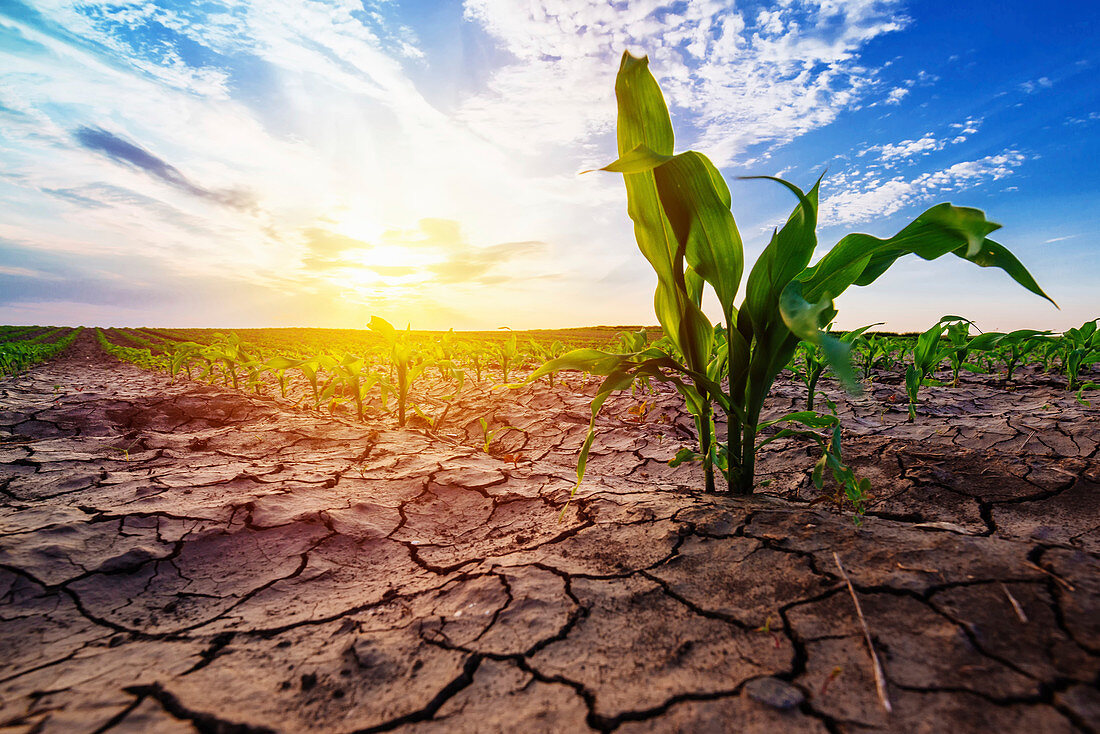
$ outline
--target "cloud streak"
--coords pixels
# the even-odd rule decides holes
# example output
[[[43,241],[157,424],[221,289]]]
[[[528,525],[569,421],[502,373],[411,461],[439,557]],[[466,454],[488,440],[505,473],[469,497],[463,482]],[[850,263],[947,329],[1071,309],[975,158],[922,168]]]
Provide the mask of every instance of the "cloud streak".
[[[255,203],[251,195],[242,191],[216,191],[204,188],[194,183],[175,167],[150,152],[99,127],[82,126],[75,131],[74,139],[87,150],[104,154],[116,162],[133,166],[169,185],[190,195],[206,199],[237,209],[247,211],[255,209]]]

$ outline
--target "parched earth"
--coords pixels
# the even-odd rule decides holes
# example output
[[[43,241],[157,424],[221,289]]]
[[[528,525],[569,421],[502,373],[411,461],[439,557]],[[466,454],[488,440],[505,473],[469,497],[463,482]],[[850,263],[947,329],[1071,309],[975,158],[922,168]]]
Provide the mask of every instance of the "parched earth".
[[[688,423],[669,394],[621,395],[605,408],[585,484],[568,506],[576,453],[588,423],[587,394],[542,383],[512,391],[471,390],[442,429],[398,428],[379,416],[364,424],[205,384],[169,379],[105,357],[87,333],[62,358],[0,383],[0,732],[580,732],[1063,732],[1100,730],[1100,417],[1041,374],[1019,384],[929,389],[916,422],[906,424],[902,386],[879,383],[861,398],[839,399],[848,456],[876,491],[862,525],[815,491],[807,475],[814,452],[794,439],[773,443],[761,460],[762,493],[748,500],[702,494],[698,469],[666,465],[688,436]],[[838,560],[853,585],[884,672],[890,714],[878,696],[867,645]],[[780,384],[770,412],[793,406],[800,390]],[[501,430],[486,453],[478,416]]]

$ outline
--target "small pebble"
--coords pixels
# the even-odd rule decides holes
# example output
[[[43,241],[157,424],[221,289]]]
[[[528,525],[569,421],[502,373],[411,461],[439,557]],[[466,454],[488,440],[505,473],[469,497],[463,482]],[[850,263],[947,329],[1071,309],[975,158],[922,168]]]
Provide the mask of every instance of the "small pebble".
[[[792,709],[800,705],[806,699],[801,690],[785,682],[775,678],[766,677],[752,680],[744,686],[744,694],[756,702],[782,710]]]

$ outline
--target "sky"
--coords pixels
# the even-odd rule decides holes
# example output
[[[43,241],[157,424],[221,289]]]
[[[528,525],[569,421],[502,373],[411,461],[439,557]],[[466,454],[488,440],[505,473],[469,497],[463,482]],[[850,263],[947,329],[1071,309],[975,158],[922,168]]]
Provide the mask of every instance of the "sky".
[[[614,79],[622,53],[646,54],[671,108],[678,150],[695,149],[711,157],[730,183],[735,216],[751,263],[796,202],[776,183],[737,177],[777,174],[807,189],[823,173],[819,256],[849,231],[888,236],[939,201],[980,208],[1003,227],[994,237],[1017,255],[1062,310],[1016,286],[1004,273],[950,257],[929,263],[910,256],[871,286],[851,289],[837,300],[841,329],[878,321],[894,331],[922,330],[946,313],[970,317],[981,329],[1064,329],[1099,315],[1100,145],[1100,6],[1095,3],[967,0],[781,0],[777,2],[632,0],[258,0],[250,2],[0,1],[0,322],[12,324],[192,327],[314,326],[363,328],[372,314],[422,329],[545,328],[603,324],[652,324],[655,276],[635,246],[620,175],[586,171],[616,158]]]

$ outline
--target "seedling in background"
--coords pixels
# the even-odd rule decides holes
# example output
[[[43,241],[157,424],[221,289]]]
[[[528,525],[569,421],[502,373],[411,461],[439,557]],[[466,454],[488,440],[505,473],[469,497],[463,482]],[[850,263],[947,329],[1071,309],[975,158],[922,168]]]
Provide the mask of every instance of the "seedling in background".
[[[1047,338],[1050,332],[1031,329],[1021,329],[1006,334],[990,332],[985,335],[991,340],[991,346],[996,350],[996,354],[1004,364],[1006,380],[1011,381],[1017,368],[1032,351],[1039,347]]]
[[[492,455],[491,446],[496,436],[510,430],[526,432],[522,429],[509,425],[503,425],[495,429],[490,429],[488,421],[481,416],[478,420],[482,431],[483,451],[487,454]]]
[[[800,339],[821,347],[838,378],[854,388],[847,345],[820,330],[837,316],[833,300],[849,287],[870,285],[904,255],[913,254],[930,261],[950,253],[981,266],[1002,268],[1024,288],[1047,298],[1024,267],[1007,249],[986,237],[999,227],[978,210],[942,203],[928,210],[894,236],[883,240],[866,234],[848,234],[813,267],[808,264],[815,251],[819,180],[808,192],[778,178],[766,177],[790,191],[799,202],[783,227],[777,230],[749,273],[740,307],[733,304],[745,269],[742,241],[731,213],[731,194],[718,170],[705,156],[693,151],[675,154],[673,130],[663,97],[645,59],[624,53],[616,82],[618,106],[618,159],[602,169],[623,174],[637,244],[657,275],[655,314],[673,347],[669,355],[656,348],[622,355],[591,349],[576,350],[540,366],[528,380],[562,369],[578,369],[605,376],[591,407],[590,427],[578,458],[577,487],[581,483],[595,431],[595,418],[609,395],[647,376],[673,384],[696,421],[707,492],[715,489],[713,466],[723,469],[730,492],[744,495],[753,492],[758,435],[765,425],[800,424],[809,429],[834,428],[822,441],[830,448],[839,437],[839,427],[810,412],[793,412],[762,425],[759,417],[776,376],[788,364]],[[700,306],[705,285],[711,287],[723,314],[722,340]],[[726,415],[726,443],[716,440],[713,413],[715,405]],[[825,458],[839,483],[855,481],[851,473],[836,470],[842,463]],[[860,481],[849,489],[858,493]]]
[[[1072,328],[1064,332],[1062,336],[1062,362],[1063,370],[1068,380],[1068,389],[1071,391],[1083,389],[1080,383],[1080,373],[1083,368],[1100,361],[1100,331],[1097,327],[1097,323],[1100,319],[1094,319],[1077,328]]]
[[[425,368],[425,363],[414,361],[414,348],[411,338],[411,327],[400,333],[386,320],[373,315],[368,328],[382,336],[387,344],[389,361],[396,375],[396,384],[392,386],[397,397],[399,426],[403,427],[406,422],[406,409],[408,402],[409,389]]]
[[[520,357],[520,353],[517,344],[517,337],[513,334],[506,341],[499,345],[498,350],[498,355],[503,377],[503,383],[507,385],[511,382],[509,378],[511,369],[516,366]]]
[[[287,395],[288,379],[285,370],[297,367],[302,363],[302,360],[297,360],[282,356],[276,356],[267,360],[263,365],[263,369],[274,374],[279,385],[281,397],[285,399]]]
[[[532,339],[529,341],[528,350],[529,354],[534,357],[539,361],[544,362],[559,357],[567,351],[564,345],[559,341],[555,341],[549,346],[545,346]],[[552,372],[547,375],[549,387],[554,387],[554,376]]]
[[[969,338],[969,329],[974,323],[956,316],[957,320],[946,323],[944,352],[952,371],[951,387],[958,388],[961,369],[965,367],[971,371],[985,371],[981,367],[966,361],[970,353],[988,350],[992,342],[992,338],[983,336],[973,339]]]
[[[364,360],[348,352],[336,366],[336,372],[340,383],[344,388],[345,393],[351,396],[356,406],[358,421],[364,421],[364,398],[379,379],[377,375],[370,371]]]
[[[806,410],[813,411],[816,396],[823,393],[817,390],[817,385],[829,363],[823,348],[819,345],[810,342],[800,341],[791,364],[791,369],[807,388]],[[851,346],[866,330],[883,323],[878,322],[844,334],[839,338],[841,343]]]
[[[449,360],[446,360],[446,369],[441,372],[444,376],[444,381],[454,381],[455,389],[452,393],[441,398],[444,403],[443,410],[433,416],[418,405],[412,404],[413,411],[427,423],[430,430],[435,431],[441,427],[455,401],[461,393],[465,383],[465,372]]]
[[[627,420],[637,423],[644,423],[650,407],[649,401],[644,401],[634,405],[627,409],[627,413],[633,417]]]
[[[941,348],[940,340],[947,331],[951,322],[961,320],[960,317],[946,316],[918,336],[913,348],[913,361],[906,369],[905,382],[908,399],[908,421],[913,422],[920,389],[923,385],[934,383],[930,378],[946,357],[947,350]]]

